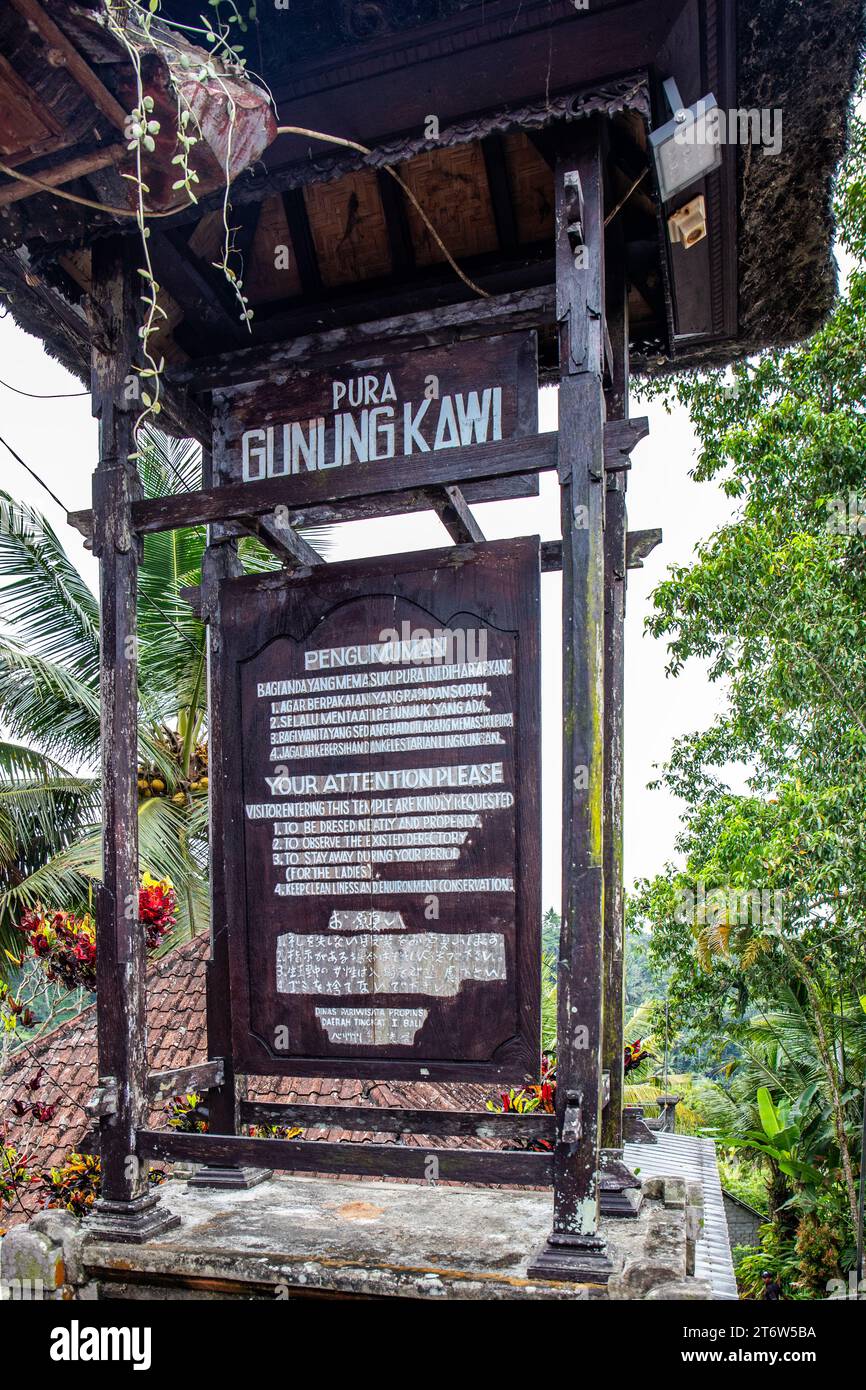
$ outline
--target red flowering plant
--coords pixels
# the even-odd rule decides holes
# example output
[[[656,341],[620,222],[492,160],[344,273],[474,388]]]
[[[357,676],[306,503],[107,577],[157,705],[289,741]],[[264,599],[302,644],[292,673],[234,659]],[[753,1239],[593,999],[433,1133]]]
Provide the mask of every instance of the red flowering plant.
[[[655,1058],[654,1054],[644,1047],[642,1039],[638,1038],[634,1042],[626,1044],[624,1048],[624,1071],[626,1075],[639,1067],[647,1058]]]
[[[197,1091],[173,1096],[165,1105],[169,1128],[186,1133],[206,1133],[209,1129],[209,1114],[207,1104]],[[303,1133],[302,1128],[276,1125],[253,1125],[249,1127],[249,1136],[258,1138],[294,1139]]]
[[[543,1053],[541,1063],[541,1076],[539,1084],[520,1087],[501,1092],[496,1100],[488,1100],[486,1106],[488,1110],[503,1113],[526,1114],[536,1112],[552,1114],[555,1109],[556,1077],[556,1062],[551,1054]],[[521,1142],[519,1147],[524,1147],[537,1151],[549,1151],[552,1146],[548,1140],[538,1138]]]
[[[249,1135],[254,1138],[277,1139],[291,1140],[301,1136],[304,1132],[303,1128],[296,1126],[266,1125],[250,1125],[249,1130]]]
[[[62,983],[70,990],[80,986],[93,991],[96,981],[96,938],[95,923],[89,913],[79,918],[70,912],[58,911],[49,914],[39,906],[26,910],[18,926],[26,938],[27,945],[41,963],[48,979]]]
[[[209,1126],[208,1109],[200,1093],[192,1092],[174,1095],[165,1105],[165,1110],[168,1117],[168,1127],[184,1133],[207,1133]]]
[[[26,1189],[39,1181],[38,1176],[32,1173],[28,1156],[9,1143],[0,1131],[0,1216],[4,1210],[9,1210],[20,1200]],[[0,1228],[0,1235],[4,1234]]]
[[[35,1016],[28,1006],[21,1000],[15,997],[9,987],[4,981],[0,980],[0,1031],[13,1032],[20,1026],[24,1028],[30,1028],[36,1021]],[[10,952],[5,952],[16,965],[21,962],[18,957],[13,957]]]
[[[80,916],[68,911],[47,912],[39,905],[25,911],[18,926],[27,940],[21,959],[22,963],[28,947],[42,964],[48,980],[58,981],[71,990],[79,987],[93,991],[96,986],[96,922],[89,913]],[[152,951],[176,923],[176,895],[172,884],[167,878],[158,880],[145,872],[139,891],[139,920],[144,927],[147,951]]]
[[[139,919],[145,927],[147,949],[152,952],[176,923],[177,903],[175,891],[169,878],[155,879],[148,873],[144,873],[139,893]]]
[[[71,1152],[60,1166],[49,1168],[41,1179],[45,1207],[61,1207],[79,1216],[87,1215],[99,1194],[101,1182],[100,1158],[96,1155]]]

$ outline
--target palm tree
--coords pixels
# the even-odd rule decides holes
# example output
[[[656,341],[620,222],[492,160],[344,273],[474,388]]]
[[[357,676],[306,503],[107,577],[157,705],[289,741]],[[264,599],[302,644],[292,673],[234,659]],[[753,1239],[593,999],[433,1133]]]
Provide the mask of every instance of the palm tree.
[[[24,909],[39,902],[54,909],[87,910],[101,870],[99,760],[99,618],[97,601],[44,516],[0,491],[0,945],[17,950],[21,942],[14,929]],[[141,870],[172,878],[179,901],[178,934],[194,933],[207,923],[207,787],[205,631],[180,591],[199,582],[205,535],[203,527],[147,536],[139,578],[138,633],[139,707],[139,849]],[[199,446],[149,431],[140,466],[144,495],[154,497],[200,485]],[[241,542],[247,568],[272,568],[275,561],[257,542]]]

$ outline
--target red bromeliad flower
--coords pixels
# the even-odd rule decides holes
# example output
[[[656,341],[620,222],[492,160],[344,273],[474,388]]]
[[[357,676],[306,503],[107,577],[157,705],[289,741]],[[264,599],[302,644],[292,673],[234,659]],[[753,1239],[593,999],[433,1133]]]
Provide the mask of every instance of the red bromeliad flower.
[[[151,951],[176,923],[176,894],[169,879],[156,880],[146,873],[143,878],[139,894],[139,919],[145,924],[147,947]]]
[[[634,1042],[625,1044],[624,1049],[624,1072],[627,1074],[638,1067],[646,1058],[655,1056],[649,1050],[644,1047],[642,1039],[638,1038]]]
[[[31,1107],[31,1113],[36,1120],[42,1124],[50,1123],[53,1119],[56,1113],[58,1106],[58,1101],[52,1104],[40,1103],[34,1103]]]

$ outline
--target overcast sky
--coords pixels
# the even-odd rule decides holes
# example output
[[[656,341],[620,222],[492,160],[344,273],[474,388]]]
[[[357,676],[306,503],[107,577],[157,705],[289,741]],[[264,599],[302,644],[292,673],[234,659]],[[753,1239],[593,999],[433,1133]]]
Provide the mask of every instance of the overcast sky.
[[[721,706],[722,692],[707,680],[705,670],[694,662],[674,681],[665,678],[665,646],[643,634],[650,594],[670,564],[689,562],[695,545],[731,514],[732,504],[714,484],[696,484],[687,476],[695,458],[695,440],[684,412],[665,413],[661,406],[634,404],[633,413],[650,415],[651,433],[635,450],[628,488],[629,528],[663,527],[664,541],[639,570],[629,573],[626,631],[625,882],[656,871],[671,857],[678,826],[678,804],[664,792],[646,790],[655,765],[664,761],[676,736],[706,725]],[[91,478],[97,455],[97,438],[88,395],[48,400],[28,399],[0,384],[0,433],[70,510],[89,507]],[[559,905],[561,708],[560,685],[560,575],[542,577],[543,767],[543,906]],[[434,547],[450,542],[433,513],[351,524],[337,529],[330,560]],[[0,380],[32,393],[79,392],[82,387],[7,315],[0,323]],[[554,476],[542,475],[540,497],[478,506],[475,513],[488,539],[536,533],[546,540],[560,535],[558,488]],[[70,555],[92,586],[96,584],[96,566],[78,534],[67,527],[64,514],[0,445],[0,478],[4,489],[44,511],[58,531]],[[556,391],[541,392],[541,429],[556,428]]]

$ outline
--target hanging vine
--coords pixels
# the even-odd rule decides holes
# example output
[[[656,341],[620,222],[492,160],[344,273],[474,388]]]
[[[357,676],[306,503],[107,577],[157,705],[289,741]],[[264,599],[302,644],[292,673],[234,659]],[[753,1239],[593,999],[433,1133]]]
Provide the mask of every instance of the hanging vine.
[[[222,253],[212,264],[224,275],[237,300],[240,320],[250,329],[253,312],[244,293],[241,266],[236,263],[231,217],[230,191],[233,174],[233,140],[238,108],[226,76],[248,80],[241,43],[231,43],[236,27],[243,33],[247,24],[233,0],[209,0],[215,21],[202,14],[202,28],[175,24],[171,29],[159,21],[160,0],[102,0],[102,19],[105,26],[126,51],[134,81],[136,97],[126,129],[127,148],[134,158],[134,171],[121,174],[133,187],[135,218],[141,239],[143,262],[138,271],[143,283],[144,320],[139,330],[143,363],[135,367],[142,407],[134,426],[135,449],[131,457],[138,459],[141,425],[161,411],[160,388],[165,358],[155,355],[152,339],[168,316],[159,301],[159,289],[148,244],[151,232],[148,221],[157,214],[146,205],[150,190],[144,174],[147,156],[156,154],[156,142],[163,128],[155,113],[155,99],[145,88],[143,54],[150,50],[164,62],[176,105],[176,149],[170,161],[179,175],[171,184],[171,192],[186,195],[178,205],[162,211],[163,216],[198,202],[196,187],[201,181],[191,156],[205,137],[190,92],[192,84],[214,83],[224,98],[227,132],[222,170]],[[187,43],[178,31],[202,40],[208,47],[204,52]]]
[[[278,135],[294,135],[370,155],[372,151],[362,143],[305,127],[276,124],[273,100],[262,79],[250,77],[240,38],[256,15],[256,0],[243,12],[234,0],[209,0],[198,27],[160,18],[161,0],[101,0],[93,18],[114,37],[128,57],[133,99],[124,132],[133,168],[120,174],[131,187],[131,207],[121,207],[90,199],[45,183],[0,162],[0,172],[64,200],[136,221],[142,245],[141,281],[144,318],[139,330],[142,362],[133,367],[142,408],[135,421],[132,459],[139,460],[141,425],[161,412],[161,380],[165,364],[153,341],[168,316],[160,300],[149,243],[152,220],[171,217],[199,202],[199,193],[221,188],[221,247],[211,265],[223,275],[236,299],[239,319],[250,332],[254,312],[244,291],[242,258],[235,243],[231,217],[231,187],[236,174],[253,162]],[[170,186],[169,206],[157,207],[148,180],[162,179],[165,133],[155,97],[148,89],[144,63],[150,54],[158,60],[174,105],[170,164],[177,174]],[[211,178],[205,191],[195,160],[199,154],[213,163],[215,153],[200,120],[213,89],[221,96],[226,131],[216,180]],[[450,266],[472,292],[486,298],[488,294],[461,269],[411,188],[392,165],[384,164],[382,169],[395,181],[416,210]],[[256,138],[250,147],[236,150],[240,93],[245,90],[260,99],[255,105]]]

